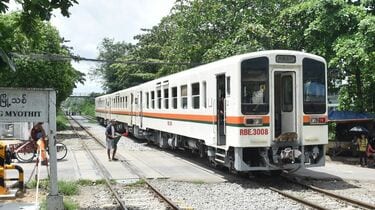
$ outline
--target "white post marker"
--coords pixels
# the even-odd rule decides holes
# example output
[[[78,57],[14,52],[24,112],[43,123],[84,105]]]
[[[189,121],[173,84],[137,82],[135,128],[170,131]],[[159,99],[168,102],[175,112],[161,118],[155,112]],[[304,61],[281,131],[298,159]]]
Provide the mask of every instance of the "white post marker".
[[[0,122],[47,122],[49,127],[46,132],[49,140],[48,144],[49,148],[50,176],[50,192],[47,197],[47,209],[62,210],[64,209],[63,201],[63,197],[58,194],[57,177],[57,165],[55,141],[56,127],[56,91],[50,88],[45,89],[29,88],[4,88],[0,87]]]

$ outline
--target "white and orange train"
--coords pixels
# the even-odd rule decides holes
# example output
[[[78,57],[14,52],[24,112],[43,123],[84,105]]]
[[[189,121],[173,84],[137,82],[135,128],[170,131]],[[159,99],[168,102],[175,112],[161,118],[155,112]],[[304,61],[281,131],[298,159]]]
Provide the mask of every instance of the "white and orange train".
[[[278,172],[282,170],[295,170],[302,167],[321,166],[325,164],[325,146],[328,140],[327,109],[327,83],[326,62],[322,57],[302,52],[282,50],[270,50],[238,55],[200,66],[154,80],[110,94],[101,96],[96,98],[96,116],[100,123],[104,124],[110,119],[116,119],[119,130],[127,130],[137,138],[144,138],[162,147],[176,149],[181,148],[188,149],[208,159],[213,164],[226,166],[232,170],[245,172],[250,171],[265,171]]]

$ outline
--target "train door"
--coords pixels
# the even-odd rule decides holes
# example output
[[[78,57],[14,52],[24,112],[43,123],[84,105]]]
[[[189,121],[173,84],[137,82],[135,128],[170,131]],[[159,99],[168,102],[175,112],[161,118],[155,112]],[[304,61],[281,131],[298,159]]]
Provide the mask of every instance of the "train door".
[[[226,124],[225,120],[226,116],[226,105],[225,96],[226,98],[225,91],[226,84],[225,79],[225,74],[221,74],[223,75],[217,75],[217,85],[216,83],[217,91],[216,99],[217,103],[217,122],[216,120],[217,128],[217,145],[225,145],[226,143]]]
[[[133,123],[137,126],[142,127],[142,114],[143,116],[142,109],[142,91],[139,91],[134,98],[134,105],[133,109],[134,115],[133,113],[134,118]]]
[[[296,85],[295,72],[289,71],[275,71],[273,80],[274,84],[274,132],[274,138],[276,138],[280,135],[287,132],[296,132],[297,115],[296,112]]]

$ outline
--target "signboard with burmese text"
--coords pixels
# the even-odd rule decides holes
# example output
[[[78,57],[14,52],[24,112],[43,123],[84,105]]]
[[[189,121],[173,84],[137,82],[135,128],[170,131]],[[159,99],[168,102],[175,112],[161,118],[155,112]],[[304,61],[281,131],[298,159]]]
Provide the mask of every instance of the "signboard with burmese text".
[[[55,106],[55,104],[51,104],[51,102],[55,102],[55,91],[52,89],[43,89],[21,88],[4,88],[0,87],[0,122],[49,122],[49,110],[50,106]]]

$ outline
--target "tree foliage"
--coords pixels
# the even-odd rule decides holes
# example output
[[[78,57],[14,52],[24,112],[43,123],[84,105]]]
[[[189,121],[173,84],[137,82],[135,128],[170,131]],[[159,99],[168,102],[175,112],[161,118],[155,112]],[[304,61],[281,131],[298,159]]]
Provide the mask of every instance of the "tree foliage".
[[[375,112],[375,71],[375,31],[374,0],[353,1],[347,0],[272,0],[268,1],[256,0],[252,1],[240,0],[177,0],[169,15],[163,18],[158,25],[134,37],[139,42],[126,55],[116,58],[125,61],[133,60],[142,61],[152,60],[175,63],[184,62],[189,62],[193,64],[210,62],[222,58],[238,54],[254,51],[272,49],[285,49],[305,51],[319,55],[326,58],[328,65],[329,93],[340,93],[340,109]],[[154,78],[184,70],[192,66],[167,64],[150,65],[116,64],[114,66],[117,78],[112,78],[114,83],[120,83],[122,88],[129,87]],[[345,79],[346,83],[342,83]]]
[[[84,81],[84,74],[74,69],[71,65],[69,61],[54,61],[36,60],[26,57],[24,58],[13,58],[17,70],[14,72],[10,70],[8,66],[4,64],[0,65],[0,86],[5,87],[21,87],[44,88],[54,88],[57,92],[57,101],[58,105],[70,95],[76,83]],[[23,33],[21,27],[21,16],[18,12],[7,15],[0,15],[0,47],[6,52],[16,52],[25,54],[36,53],[43,53],[69,55],[69,51],[62,46],[62,40],[58,33],[58,31],[47,22],[38,21],[32,36]]]
[[[69,8],[75,4],[79,4],[77,0],[54,0],[50,1],[46,0],[15,0],[16,3],[22,6],[20,17],[20,27],[23,31],[29,35],[33,34],[35,29],[33,28],[37,27],[39,20],[50,20],[53,10],[59,9],[61,14],[66,17],[69,17],[70,13],[69,12]],[[0,14],[4,13],[8,10],[8,6],[9,0],[0,0]]]
[[[118,90],[123,89],[121,85],[121,80],[118,80],[119,76],[117,72],[118,67],[116,61],[120,61],[118,59],[122,58],[127,55],[129,51],[133,48],[133,46],[124,42],[116,42],[112,39],[105,38],[101,43],[99,47],[98,46],[99,52],[99,59],[108,61],[109,62],[104,62],[97,66],[96,70],[93,74],[102,78],[103,80],[103,87],[109,92],[113,92]]]
[[[23,18],[28,18],[46,20],[50,20],[52,12],[55,9],[60,9],[61,14],[64,16],[69,17],[69,8],[73,6],[74,4],[78,4],[78,0],[55,0],[51,1],[43,0],[14,0],[19,4],[21,4],[22,8],[22,12],[21,14]],[[0,13],[4,13],[8,10],[8,6],[9,0],[0,0]]]

